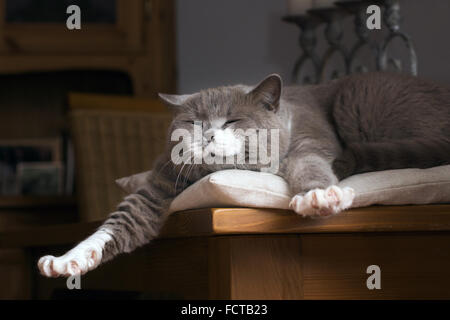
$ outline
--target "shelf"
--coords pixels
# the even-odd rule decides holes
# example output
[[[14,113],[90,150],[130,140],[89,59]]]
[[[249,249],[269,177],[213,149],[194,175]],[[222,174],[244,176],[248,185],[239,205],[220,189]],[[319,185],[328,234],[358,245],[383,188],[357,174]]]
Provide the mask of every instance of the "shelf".
[[[18,208],[16,209],[25,208],[36,208],[49,207],[53,207],[76,206],[76,196],[0,196],[0,209],[5,208]]]

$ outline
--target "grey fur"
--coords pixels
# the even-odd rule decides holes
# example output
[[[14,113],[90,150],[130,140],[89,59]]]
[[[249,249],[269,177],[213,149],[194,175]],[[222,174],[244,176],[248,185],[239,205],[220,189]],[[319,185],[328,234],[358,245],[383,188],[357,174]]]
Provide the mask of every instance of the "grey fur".
[[[427,167],[450,162],[450,93],[449,89],[412,77],[383,73],[373,73],[351,76],[321,85],[300,87],[296,86],[282,88],[280,76],[271,75],[255,87],[240,85],[205,90],[191,95],[176,96],[160,95],[174,110],[174,118],[169,133],[178,127],[193,131],[192,120],[200,120],[210,127],[216,118],[240,119],[230,125],[235,128],[249,128],[280,129],[280,152],[281,166],[278,174],[286,179],[293,194],[303,194],[314,188],[325,188],[338,182],[338,178],[359,172],[408,167]],[[160,157],[148,179],[148,186],[124,199],[116,212],[110,215],[101,228],[111,230],[113,241],[108,242],[104,250],[103,262],[122,252],[130,252],[156,238],[167,216],[166,212],[173,198],[187,187],[202,177],[214,171],[231,168],[259,170],[262,165],[192,165],[188,167],[173,164],[170,160],[170,152],[175,142],[168,142],[167,152]]]

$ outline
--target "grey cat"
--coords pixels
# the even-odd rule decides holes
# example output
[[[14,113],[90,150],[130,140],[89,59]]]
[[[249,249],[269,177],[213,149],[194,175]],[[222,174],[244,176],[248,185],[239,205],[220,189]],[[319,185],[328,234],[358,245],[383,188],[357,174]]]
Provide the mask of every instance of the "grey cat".
[[[240,85],[210,89],[189,95],[160,95],[161,99],[175,111],[169,133],[180,128],[192,133],[195,127],[195,121],[202,121],[204,132],[202,139],[188,146],[187,155],[191,159],[197,147],[207,147],[211,153],[243,151],[248,156],[247,144],[239,145],[238,129],[277,129],[279,133],[278,147],[280,167],[277,173],[288,182],[293,196],[290,206],[295,212],[304,216],[330,216],[348,208],[353,201],[354,193],[352,189],[335,187],[338,180],[353,174],[370,171],[411,167],[423,168],[450,163],[450,89],[410,76],[385,73],[371,73],[350,76],[319,85],[282,87],[281,78],[277,75],[270,75],[255,87]],[[121,253],[130,252],[155,238],[167,217],[167,210],[173,198],[194,182],[214,171],[232,168],[255,170],[261,170],[265,166],[260,163],[206,164],[175,164],[170,156],[176,142],[169,141],[166,152],[158,159],[145,187],[127,197],[94,234],[61,257],[45,256],[39,260],[38,265],[42,275],[52,277],[82,274]]]

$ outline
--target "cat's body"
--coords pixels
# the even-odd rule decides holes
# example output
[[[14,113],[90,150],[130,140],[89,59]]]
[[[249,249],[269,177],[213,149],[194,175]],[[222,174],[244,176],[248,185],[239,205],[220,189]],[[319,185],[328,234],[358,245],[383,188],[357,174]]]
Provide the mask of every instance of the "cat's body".
[[[450,162],[450,89],[406,75],[385,73],[370,73],[372,74],[354,75],[322,85],[302,88],[292,87],[285,88],[284,98],[296,108],[300,107],[298,112],[294,112],[291,146],[301,149],[308,137],[315,137],[306,150],[297,150],[303,155],[311,149],[333,163],[334,173],[341,179],[353,174],[364,172],[411,167],[425,168]]]
[[[294,196],[290,207],[299,214],[306,216],[327,216],[338,213],[351,205],[354,196],[353,189],[334,187],[339,179],[355,173],[396,168],[415,167],[421,168],[450,163],[450,90],[416,78],[394,74],[374,73],[347,77],[321,85],[300,87],[296,86],[281,89],[281,80],[277,75],[270,76],[254,88],[240,85],[207,90],[191,95],[178,96],[161,94],[162,99],[176,109],[170,132],[181,128],[191,133],[195,130],[194,121],[201,121],[205,133],[201,142],[189,142],[188,153],[190,159],[199,147],[205,147],[201,152],[225,153],[247,151],[247,146],[239,144],[239,136],[235,129],[276,129],[279,133],[277,148],[280,164],[277,174],[286,179]],[[41,273],[47,276],[57,276],[84,273],[122,252],[129,252],[155,238],[167,216],[167,210],[173,198],[188,186],[207,174],[219,170],[233,168],[256,170],[263,168],[263,164],[175,164],[171,152],[177,142],[169,141],[166,154],[160,157],[148,179],[148,185],[125,199],[95,234],[61,257],[44,256],[39,262]],[[268,143],[268,151],[274,147]]]

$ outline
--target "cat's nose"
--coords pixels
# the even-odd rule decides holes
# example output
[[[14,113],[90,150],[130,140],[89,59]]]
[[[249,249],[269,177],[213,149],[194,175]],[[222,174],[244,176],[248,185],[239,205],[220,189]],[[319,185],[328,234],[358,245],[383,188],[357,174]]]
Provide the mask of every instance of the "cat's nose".
[[[206,139],[207,143],[209,143],[213,141],[214,141],[214,137],[216,132],[215,131],[215,130],[211,128],[206,131],[205,130],[204,136]]]

